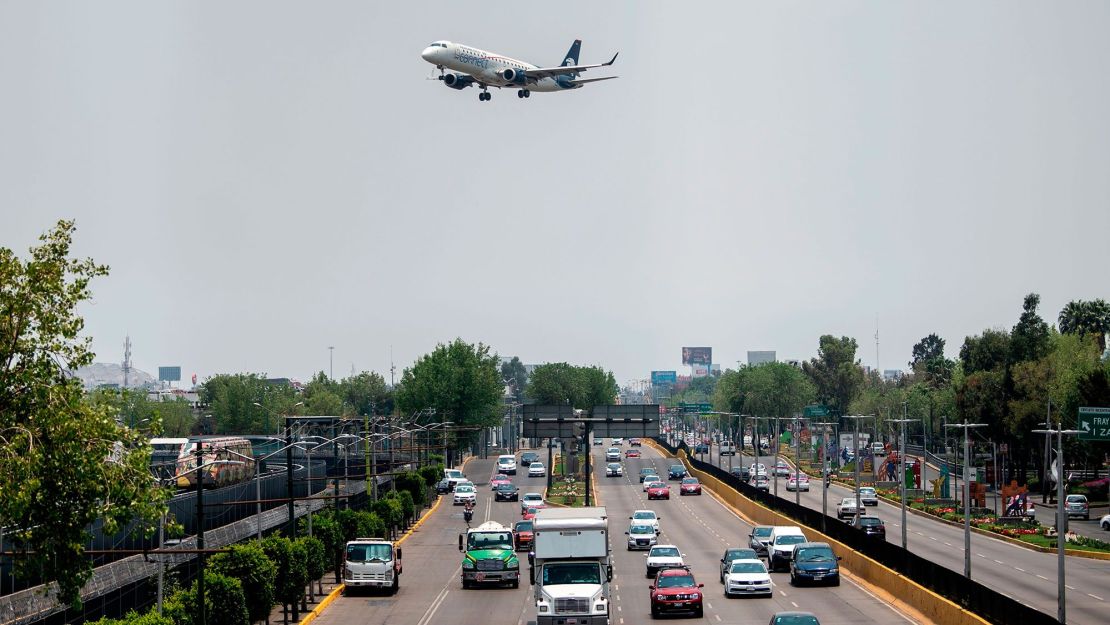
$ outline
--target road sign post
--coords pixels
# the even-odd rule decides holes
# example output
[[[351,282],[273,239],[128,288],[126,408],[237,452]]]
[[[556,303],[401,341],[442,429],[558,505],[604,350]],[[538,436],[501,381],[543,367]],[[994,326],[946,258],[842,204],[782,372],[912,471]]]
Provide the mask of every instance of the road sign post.
[[[1110,407],[1080,407],[1078,413],[1078,439],[1088,441],[1110,441]]]

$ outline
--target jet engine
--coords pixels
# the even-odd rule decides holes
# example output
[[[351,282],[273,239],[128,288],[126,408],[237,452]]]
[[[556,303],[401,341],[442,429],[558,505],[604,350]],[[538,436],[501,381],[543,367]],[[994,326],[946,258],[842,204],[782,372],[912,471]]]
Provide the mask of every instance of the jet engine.
[[[512,68],[508,68],[500,72],[500,77],[504,80],[512,84],[518,85],[522,85],[526,84],[527,77],[522,70]]]
[[[450,88],[458,90],[464,89],[473,82],[473,78],[465,75],[453,73],[448,73],[443,76],[442,79],[445,85]]]

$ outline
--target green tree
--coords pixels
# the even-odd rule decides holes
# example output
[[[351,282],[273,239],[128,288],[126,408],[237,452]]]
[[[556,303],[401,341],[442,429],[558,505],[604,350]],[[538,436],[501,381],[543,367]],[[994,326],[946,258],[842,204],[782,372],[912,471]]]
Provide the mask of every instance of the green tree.
[[[528,374],[524,365],[517,356],[513,356],[511,360],[502,363],[501,368],[501,377],[511,388],[514,399],[519,402],[523,400],[525,390],[528,380]]]
[[[1076,300],[1068,303],[1061,311],[1058,318],[1060,332],[1066,334],[1093,335],[1097,337],[1100,350],[1105,350],[1106,346],[1105,339],[1106,333],[1110,332],[1110,305],[1103,298],[1090,301]]]
[[[237,579],[210,571],[205,571],[205,625],[250,625],[246,601],[242,585]],[[189,589],[178,591],[170,600],[170,606],[164,606],[164,613],[172,617],[177,625],[198,625],[200,612],[197,599],[197,585],[195,582]]]
[[[339,393],[344,404],[343,415],[355,415],[390,414],[392,410],[392,393],[388,388],[383,377],[377,373],[365,371],[341,381],[339,385]]]
[[[99,620],[88,622],[88,625],[174,625],[174,621],[168,616],[160,615],[154,610],[143,613],[132,610],[130,611],[120,619],[115,619],[107,617],[103,617]]]
[[[208,570],[214,573],[237,579],[241,584],[245,598],[248,618],[252,623],[267,619],[274,602],[275,584],[277,576],[276,565],[267,557],[265,552],[257,542],[248,542],[230,546],[230,551],[217,554],[208,560]]]
[[[326,567],[338,573],[341,562],[340,557],[346,541],[341,528],[334,514],[330,511],[326,511],[314,516],[313,536],[323,544],[327,560]],[[298,524],[299,531],[307,534],[307,518],[302,518]]]
[[[314,581],[320,580],[330,565],[329,561],[330,557],[324,542],[313,536],[303,536],[296,540],[303,549],[306,555],[307,585],[311,596],[312,592],[312,586]]]
[[[743,413],[747,390],[751,387],[749,379],[752,367],[742,367],[737,370],[726,370],[719,378],[714,389],[712,402],[716,411],[736,413]]]
[[[425,479],[420,472],[409,471],[396,476],[396,488],[409,494],[412,499],[413,504],[418,504],[422,506],[427,502],[427,491],[428,485]]]
[[[583,408],[584,394],[580,386],[580,380],[575,371],[575,367],[564,362],[558,363],[546,363],[536,367],[529,377],[526,389],[526,395],[538,404],[559,405],[564,405],[569,403],[572,407]]]
[[[406,368],[395,396],[397,408],[403,413],[412,414],[431,407],[458,426],[473,426],[490,427],[501,423],[503,386],[500,376],[497,356],[490,353],[490,348],[480,343],[473,345],[457,339],[448,345],[440,344],[430,353],[423,356],[410,368]]]
[[[980,371],[989,371],[1003,368],[1008,364],[1011,351],[1011,342],[1009,333],[1004,330],[988,329],[983,331],[981,335],[966,337],[959,355],[964,374],[969,376]]]
[[[585,409],[591,409],[595,406],[613,404],[616,400],[619,391],[619,387],[612,373],[597,366],[575,367],[580,383],[580,387],[583,394],[581,407]]]
[[[795,367],[786,363],[770,362],[749,368],[749,387],[746,392],[744,408],[747,413],[762,417],[789,417],[801,412],[802,408],[813,400],[816,392],[814,386],[803,372]]]
[[[836,338],[830,335],[822,335],[819,340],[818,356],[803,364],[803,371],[808,375],[816,390],[816,396],[818,400],[839,414],[846,414],[852,401],[860,391],[864,381],[864,375],[861,367],[855,356],[857,348],[857,340],[847,337]]]
[[[1010,362],[1014,363],[1024,361],[1036,360],[1046,355],[1049,350],[1049,328],[1047,324],[1036,312],[1040,301],[1039,295],[1031,293],[1025,297],[1023,305],[1023,312],[1011,333],[1011,355]]]
[[[286,607],[287,613],[291,608],[293,620],[299,620],[299,600],[308,581],[307,554],[302,545],[283,537],[274,537],[265,538],[261,543],[262,548],[270,560],[276,565],[278,573],[275,582],[275,598]]]
[[[146,436],[116,420],[117,414],[84,400],[81,384],[67,373],[93,361],[89,337],[80,337],[84,324],[76,308],[92,296],[88,286],[94,278],[106,275],[109,269],[90,260],[70,259],[74,223],[60,220],[31,250],[26,262],[6,248],[0,248],[0,518],[5,526],[19,529],[7,536],[22,557],[16,558],[19,573],[33,573],[58,582],[60,602],[79,604],[79,590],[91,573],[91,560],[83,552],[88,539],[86,528],[98,518],[103,519],[106,535],[137,518],[154,528],[171,493],[158,487],[149,470],[150,448]]]
[[[269,434],[279,433],[283,425],[283,416],[288,415],[304,414],[303,407],[295,405],[300,401],[291,385],[283,383],[270,383],[263,375],[254,373],[220,374],[207,379],[199,388],[200,400],[207,405],[218,432],[232,434],[260,433]]]

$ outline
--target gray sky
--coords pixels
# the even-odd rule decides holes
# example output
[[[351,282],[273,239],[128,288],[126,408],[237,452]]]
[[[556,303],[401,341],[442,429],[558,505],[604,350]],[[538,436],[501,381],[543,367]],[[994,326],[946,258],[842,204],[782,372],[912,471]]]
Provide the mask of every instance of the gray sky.
[[[99,361],[118,361],[129,332],[138,368],[182,364],[184,376],[253,370],[303,379],[328,366],[328,345],[334,345],[336,375],[369,368],[388,376],[390,345],[399,371],[438,343],[460,336],[530,362],[565,361],[611,367],[621,382],[679,366],[681,345],[713,345],[715,361],[732,367],[751,349],[775,349],[781,357],[812,358],[821,333],[856,337],[863,364],[875,364],[874,325],[879,315],[881,367],[904,367],[916,340],[937,331],[955,355],[965,335],[1016,322],[1025,292],[1040,292],[1043,317],[1052,322],[1066,301],[1109,296],[1110,148],[1110,4],[1103,2],[719,2],[711,3],[209,2],[4,2],[0,6],[0,245],[23,251],[60,216],[78,219],[77,252],[113,266],[84,311]],[[583,39],[582,62],[600,62],[619,50],[615,80],[523,101],[505,89],[487,103],[433,81],[420,52],[431,40],[449,39],[544,65],[558,64],[574,37]]]

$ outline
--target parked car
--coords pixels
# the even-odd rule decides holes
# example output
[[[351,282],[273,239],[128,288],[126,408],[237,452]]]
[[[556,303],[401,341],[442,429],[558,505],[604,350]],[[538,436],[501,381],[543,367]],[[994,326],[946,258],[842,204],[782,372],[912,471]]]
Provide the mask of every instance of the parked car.
[[[687,469],[682,465],[680,464],[670,465],[668,472],[668,479],[673,480],[681,480],[687,476]]]
[[[840,557],[836,556],[828,543],[820,542],[804,542],[795,545],[789,561],[790,578],[792,584],[799,585],[803,582],[825,582],[834,586],[839,586],[840,578],[838,563]]]
[[[1110,514],[1107,514],[1100,519],[1100,525],[1103,530],[1110,531]]]
[[[768,559],[769,567],[772,571],[788,567],[790,559],[796,545],[808,541],[800,528],[796,526],[774,526],[771,532],[768,547]]]
[[[855,497],[845,497],[837,506],[837,518],[839,519],[852,518],[857,514],[858,510]]]
[[[546,476],[546,469],[544,465],[540,462],[532,462],[529,467],[528,472],[528,477],[542,477]]]
[[[767,568],[760,559],[739,559],[731,562],[727,573],[723,575],[724,587],[724,593],[726,597],[731,597],[743,595],[762,595],[768,597],[773,596],[773,590],[772,581]]]
[[[654,545],[645,556],[646,564],[646,577],[655,577],[658,571],[666,567],[685,567],[684,556],[675,545]]]
[[[653,525],[658,532],[659,530],[659,522],[661,519],[654,510],[642,509],[640,510],[635,510],[629,518],[633,524],[643,524],[645,523]]]
[[[606,465],[606,477],[619,477],[623,476],[623,469],[622,465],[618,462],[611,462]]]
[[[651,607],[652,618],[658,618],[664,614],[677,613],[688,613],[699,619],[703,616],[703,593],[700,589],[705,585],[696,582],[691,572],[684,568],[668,568],[659,571],[654,582],[650,587]]]
[[[436,483],[435,488],[437,494],[445,494],[452,491],[452,482],[447,478],[445,478]]]
[[[1077,494],[1066,495],[1065,504],[1065,508],[1068,518],[1077,517],[1081,517],[1085,520],[1089,520],[1089,504],[1086,496]]]
[[[669,487],[665,482],[657,481],[648,484],[647,492],[648,500],[666,499],[670,500],[670,491]]]
[[[862,530],[866,535],[879,537],[885,539],[886,535],[886,530],[885,525],[882,519],[876,516],[860,516],[852,525]]]
[[[860,487],[859,490],[861,504],[865,506],[877,506],[879,502],[876,490],[872,487]]]
[[[680,496],[687,495],[702,495],[702,486],[696,477],[687,477],[682,479],[680,486]]]
[[[768,547],[771,531],[774,526],[764,525],[756,525],[749,535],[749,546],[760,555],[766,557],[768,551]]]
[[[495,489],[494,494],[495,501],[517,501],[519,496],[518,493],[518,487],[510,482],[508,483],[502,483]]]
[[[532,548],[534,539],[533,529],[533,522],[530,520],[517,521],[513,526],[514,542],[514,547],[516,551],[530,550]]]
[[[757,552],[753,549],[747,548],[730,548],[725,550],[720,560],[719,573],[720,581],[724,583],[726,574],[734,561],[754,559],[758,560],[759,556]]]
[[[625,534],[628,536],[627,543],[627,550],[643,549],[648,550],[657,543],[658,537],[657,528],[651,524],[647,523],[638,523],[634,520]]]

